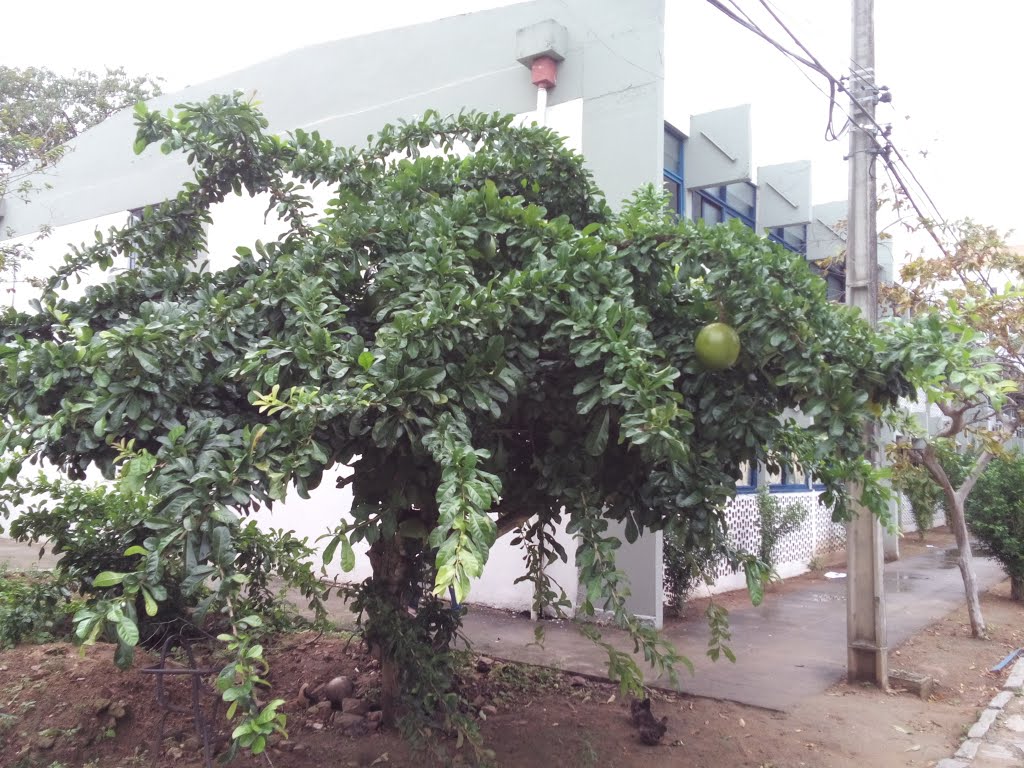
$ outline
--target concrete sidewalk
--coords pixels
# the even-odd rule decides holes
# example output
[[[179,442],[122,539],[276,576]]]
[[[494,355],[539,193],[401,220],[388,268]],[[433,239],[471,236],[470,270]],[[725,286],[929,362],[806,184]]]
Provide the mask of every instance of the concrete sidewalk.
[[[705,654],[709,632],[702,616],[667,625],[665,635],[696,667],[694,676],[680,669],[680,690],[689,694],[733,701],[786,712],[804,699],[822,692],[845,676],[846,664],[845,580],[814,579],[801,583],[801,588],[779,594],[768,593],[761,607],[746,606],[732,610],[729,615],[735,664],[723,659],[712,663]],[[476,652],[504,659],[547,666],[587,675],[604,676],[607,672],[607,654],[581,634],[571,621],[544,621],[544,648],[534,645],[534,623],[525,618],[475,605],[467,613],[464,629]],[[943,549],[885,565],[888,643],[893,648],[921,629],[964,604],[962,579],[951,555]],[[49,555],[39,561],[37,550],[0,537],[0,562],[13,569],[48,568],[56,561]],[[1006,578],[995,560],[975,558],[975,569],[980,590],[985,590]],[[619,630],[606,629],[603,637],[621,650],[632,651],[632,645]],[[350,625],[353,616],[340,601],[330,606],[333,618],[341,625]],[[668,686],[668,681],[651,680],[652,684]]]
[[[679,690],[694,695],[728,700],[786,712],[806,698],[826,690],[846,675],[846,636],[845,579],[816,579],[804,588],[777,595],[769,592],[761,606],[730,610],[731,647],[737,658],[735,664],[723,659],[713,663],[706,655],[709,631],[702,615],[665,626],[665,636],[695,664],[695,675],[681,669]],[[594,675],[606,675],[607,655],[585,638],[568,622],[545,622],[545,649],[533,647],[533,622],[494,611],[473,607],[466,618],[466,632],[480,653]],[[944,549],[885,565],[888,647],[895,648],[919,630],[965,604],[961,575]],[[996,561],[979,557],[974,560],[979,589],[983,591],[1006,579]],[[608,629],[604,636],[625,651],[632,649],[619,632]],[[654,685],[668,684],[654,679]]]

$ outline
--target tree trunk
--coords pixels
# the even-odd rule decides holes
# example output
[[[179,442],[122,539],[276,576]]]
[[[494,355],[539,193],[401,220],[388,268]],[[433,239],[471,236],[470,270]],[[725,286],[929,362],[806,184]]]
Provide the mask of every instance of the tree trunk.
[[[957,563],[962,575],[970,620],[972,629],[972,635],[976,638],[983,638],[987,636],[987,631],[984,619],[982,615],[977,585],[973,568],[973,556],[964,513],[964,505],[960,499],[955,497],[951,501],[950,517],[958,548],[958,556]]]
[[[936,481],[942,488],[949,525],[955,537],[958,549],[957,563],[962,576],[973,637],[978,638],[985,638],[988,634],[982,614],[976,581],[973,569],[973,558],[964,511],[964,500],[988,462],[990,455],[984,453],[976,463],[974,469],[958,491],[954,490],[932,447],[928,446],[922,453],[922,462]]]
[[[381,693],[382,723],[384,727],[394,727],[400,715],[401,689],[400,668],[394,656],[393,637],[381,637],[375,625],[387,627],[394,620],[409,621],[408,606],[410,580],[413,576],[414,560],[405,550],[401,537],[395,536],[389,539],[381,538],[369,548],[368,556],[373,572],[372,582],[378,595],[386,602],[375,611],[368,608],[367,638],[370,642],[372,653],[378,658],[381,669]]]
[[[1024,577],[1014,576],[1011,579],[1011,599],[1017,601],[1024,601]]]

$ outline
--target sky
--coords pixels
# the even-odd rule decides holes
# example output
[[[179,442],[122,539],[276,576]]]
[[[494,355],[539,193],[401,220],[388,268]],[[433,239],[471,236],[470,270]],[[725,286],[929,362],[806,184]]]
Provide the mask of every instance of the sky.
[[[1024,154],[1017,148],[1022,109],[1014,83],[1019,67],[1018,41],[1024,24],[1024,4],[997,0],[976,0],[968,5],[942,0],[879,0],[875,12],[877,82],[891,88],[892,104],[879,106],[878,121],[893,124],[892,136],[943,215],[951,220],[968,216],[1004,230],[1017,230],[1009,242],[1024,242],[1024,208],[1012,190],[1024,174]],[[312,0],[297,4],[184,0],[162,7],[112,0],[87,3],[50,0],[45,24],[41,24],[37,5],[5,3],[0,64],[21,67],[36,65],[63,72],[123,65],[131,73],[163,76],[166,91],[173,91],[304,46],[401,25],[508,4],[500,0],[378,0],[372,3]],[[752,103],[755,165],[806,159],[813,160],[813,199],[817,204],[846,197],[848,137],[833,143],[823,139],[828,107],[824,79],[802,68],[702,0],[666,0],[666,118],[686,131],[690,115],[743,103]],[[845,73],[850,67],[850,0],[765,0],[834,75]],[[778,40],[787,39],[758,0],[734,1]],[[893,223],[882,215],[879,227]],[[840,126],[846,115],[836,110]]]

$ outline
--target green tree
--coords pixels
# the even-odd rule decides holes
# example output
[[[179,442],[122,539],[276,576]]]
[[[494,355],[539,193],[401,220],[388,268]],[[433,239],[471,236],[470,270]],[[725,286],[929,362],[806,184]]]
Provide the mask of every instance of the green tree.
[[[1004,238],[995,230],[967,220],[945,228],[949,240],[938,257],[912,259],[901,269],[901,282],[888,293],[897,315],[910,316],[908,320],[894,320],[888,325],[892,343],[903,357],[904,371],[921,388],[929,405],[935,405],[946,419],[938,433],[926,435],[912,425],[908,431],[917,438],[899,447],[907,459],[924,467],[941,490],[946,512],[958,546],[958,565],[963,578],[973,636],[984,637],[986,630],[973,569],[973,557],[963,505],[991,459],[999,455],[1020,424],[1020,408],[1024,382],[1024,302],[1019,288],[1024,277],[1024,256],[1006,247]],[[939,238],[936,227],[924,224]]]
[[[94,463],[110,474],[119,455],[156,503],[150,548],[186,547],[192,576],[230,583],[236,576],[234,537],[253,505],[277,502],[289,486],[305,497],[331,466],[350,465],[353,506],[331,534],[326,553],[352,568],[354,542],[367,542],[374,577],[351,591],[355,607],[366,612],[365,636],[381,658],[383,706],[389,723],[402,711],[461,728],[443,661],[452,612],[407,610],[419,594],[424,562],[431,568],[435,594],[466,598],[497,538],[515,530],[538,557],[529,558],[540,595],[561,594],[536,564],[563,554],[551,531],[562,520],[577,539],[582,615],[605,609],[661,671],[682,660],[657,634],[628,614],[609,521],[621,521],[628,540],[659,528],[697,550],[728,541],[723,513],[743,461],[790,459],[793,443],[806,447],[799,460],[826,484],[825,498],[846,513],[846,480],[858,478],[881,510],[883,488],[863,456],[862,427],[873,402],[892,403],[912,390],[867,324],[825,298],[825,287],[803,261],[739,225],[710,228],[668,217],[660,194],[646,189],[617,216],[608,209],[580,159],[544,127],[513,127],[511,117],[465,114],[386,127],[362,149],[340,149],[313,134],[269,135],[261,113],[235,96],[185,106],[173,117],[138,109],[140,153],[151,144],[188,155],[197,177],[172,201],[146,209],[142,220],[70,254],[42,297],[40,313],[10,318],[0,332],[0,448],[46,459],[74,477]],[[217,272],[195,267],[213,202],[241,192],[263,196],[286,227],[277,240],[240,246],[231,267]],[[694,339],[703,325],[721,319],[737,329],[743,346],[738,363],[724,371],[704,371],[694,354]],[[106,268],[130,252],[140,265],[70,301],[60,291],[91,264]],[[635,690],[642,679],[633,658],[606,644],[613,673]],[[757,596],[764,573],[755,556],[731,553]],[[335,195],[322,213],[314,212],[306,186],[328,185]],[[794,407],[814,421],[805,427],[782,415]]]
[[[102,75],[86,71],[77,71],[69,76],[57,74],[45,68],[30,67],[24,69],[0,66],[0,198],[25,199],[39,185],[37,171],[57,162],[67,150],[67,142],[116,113],[161,93],[158,81],[148,77],[130,77],[123,68],[109,69]],[[25,247],[0,246],[0,272],[28,256]]]

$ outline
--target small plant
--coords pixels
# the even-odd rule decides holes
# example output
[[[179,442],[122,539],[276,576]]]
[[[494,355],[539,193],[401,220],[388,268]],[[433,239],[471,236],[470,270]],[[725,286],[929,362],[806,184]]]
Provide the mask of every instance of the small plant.
[[[968,525],[973,534],[989,548],[1011,579],[1011,597],[1015,600],[1024,600],[1024,458],[1020,454],[993,459],[968,498],[965,507]]]
[[[924,540],[925,532],[933,527],[936,509],[941,501],[942,495],[941,489],[932,478],[926,468],[912,463],[897,455],[892,464],[892,479],[894,487],[904,495],[909,503],[920,541]]]
[[[758,508],[761,525],[758,559],[773,569],[778,546],[784,537],[798,529],[807,517],[809,510],[795,502],[782,503],[762,487],[758,492]]]
[[[71,616],[75,610],[67,590],[60,586],[49,573],[23,573],[13,574],[0,570],[0,649],[10,648],[22,642],[45,642],[67,633],[70,629]]]
[[[505,693],[528,694],[549,690],[557,685],[560,676],[555,672],[545,667],[537,667],[514,663],[507,663],[495,667],[490,676],[490,683]]]
[[[686,542],[685,533],[677,528],[665,531],[663,542],[663,561],[664,565],[663,580],[664,588],[668,596],[668,609],[677,616],[682,615],[687,595],[700,584],[711,582],[720,553],[713,548],[697,546],[694,541]]]
[[[228,652],[234,655],[234,659],[221,670],[216,682],[217,688],[222,694],[222,698],[229,704],[226,716],[230,720],[239,714],[242,721],[233,729],[229,758],[234,756],[239,748],[248,749],[254,754],[264,753],[270,736],[279,734],[287,738],[286,726],[287,716],[277,710],[286,702],[282,699],[275,699],[264,705],[258,694],[258,687],[270,687],[265,677],[270,668],[264,658],[262,645],[253,642],[250,630],[260,628],[263,622],[258,616],[252,615],[232,621],[232,633],[219,635],[218,639],[225,643]]]

